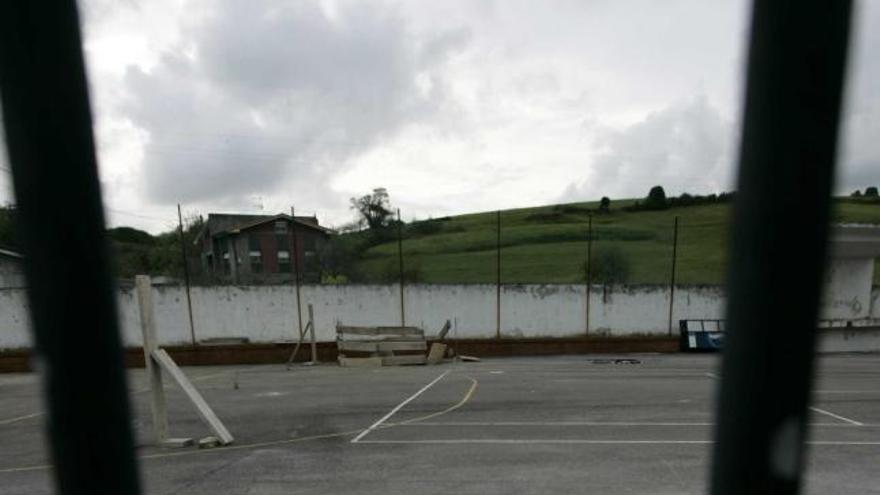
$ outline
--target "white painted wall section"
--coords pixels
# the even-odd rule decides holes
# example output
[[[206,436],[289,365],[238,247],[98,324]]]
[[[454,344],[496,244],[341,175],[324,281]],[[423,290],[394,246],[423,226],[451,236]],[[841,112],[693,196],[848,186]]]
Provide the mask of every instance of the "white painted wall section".
[[[224,286],[220,287],[193,287],[192,292],[193,315],[197,340],[228,337],[247,337],[251,342],[264,343],[295,339],[298,331],[295,288],[291,286]],[[585,287],[581,285],[512,285],[501,288],[501,333],[504,338],[584,336],[586,328]],[[451,338],[491,338],[496,336],[496,289],[494,285],[410,285],[405,290],[406,323],[424,328],[429,336],[436,334],[448,318],[452,323]],[[400,321],[400,293],[397,285],[306,286],[301,287],[303,319],[305,325],[308,304],[314,305],[318,341],[334,341],[336,322],[352,325],[398,325]],[[592,287],[590,302],[590,333],[615,336],[634,335],[665,335],[668,331],[669,289],[661,286],[623,286],[606,292],[598,285]],[[189,344],[191,340],[184,288],[176,286],[153,286],[159,342],[163,345]],[[0,349],[29,348],[31,344],[26,293],[23,289],[0,289]],[[724,317],[725,297],[720,287],[681,287],[676,287],[672,331],[676,336],[678,319],[715,319]],[[839,301],[825,310],[827,314],[860,319],[864,323],[880,317],[879,290],[865,293],[839,290],[831,301]],[[141,340],[137,303],[132,289],[120,289],[117,294],[123,341],[126,346],[140,346]],[[864,267],[842,264],[837,273],[846,273],[848,277],[864,277]]]

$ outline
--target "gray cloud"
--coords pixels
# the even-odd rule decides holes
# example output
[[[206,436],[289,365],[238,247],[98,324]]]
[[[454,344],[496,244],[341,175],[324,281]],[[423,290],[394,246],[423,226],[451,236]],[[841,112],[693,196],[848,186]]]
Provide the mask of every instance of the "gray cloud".
[[[594,125],[588,128],[595,145],[600,151],[591,164],[589,177],[583,181],[570,184],[563,193],[561,201],[583,201],[601,196],[620,197],[636,197],[645,195],[652,185],[663,185],[667,192],[703,192],[729,188],[732,165],[731,145],[735,138],[733,125],[702,97],[697,97],[649,114],[641,121],[620,130],[599,129]]]
[[[347,197],[384,185],[406,215],[424,216],[551,203],[566,200],[643,196],[653,184],[662,184],[670,194],[707,192],[733,188],[743,62],[749,2],[745,0],[657,2],[646,0],[624,2],[555,0],[539,9],[530,1],[399,1],[156,0],[147,7],[133,0],[82,0],[103,174],[110,206],[162,216],[174,201],[202,211],[251,209],[259,195],[271,211],[291,202],[333,224],[348,220]],[[880,182],[880,82],[880,30],[880,2],[860,1],[838,183],[841,193]]]
[[[131,66],[124,77],[128,96],[122,112],[149,135],[143,167],[147,195],[155,202],[197,201],[232,202],[255,193],[275,193],[294,175],[306,195],[316,195],[316,190],[347,158],[367,150],[380,139],[388,138],[406,124],[431,119],[444,107],[443,89],[437,84],[426,90],[417,84],[418,77],[444,61],[448,53],[467,44],[468,32],[459,30],[439,34],[423,43],[416,40],[393,8],[376,5],[351,5],[331,17],[313,1],[281,5],[271,1],[241,2],[229,1],[213,4],[214,12],[187,29],[175,49],[163,54],[158,66],[148,71]]]
[[[877,53],[880,48],[880,5],[876,2],[862,2],[857,4],[857,15],[855,23],[849,74],[840,147],[840,166],[837,176],[838,192],[846,193],[869,186],[880,186],[880,113],[880,58]]]

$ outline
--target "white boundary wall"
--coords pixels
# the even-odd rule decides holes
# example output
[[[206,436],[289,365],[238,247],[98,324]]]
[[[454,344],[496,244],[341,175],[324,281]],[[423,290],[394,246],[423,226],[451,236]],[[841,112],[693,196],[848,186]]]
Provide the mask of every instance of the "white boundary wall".
[[[295,339],[297,326],[295,289],[290,286],[220,286],[192,288],[192,305],[197,339],[246,336],[251,342],[270,342]],[[585,335],[585,287],[581,285],[509,285],[502,288],[501,305],[502,337],[565,337]],[[423,327],[429,336],[437,332],[448,318],[453,323],[450,338],[490,338],[496,335],[496,289],[494,285],[410,285],[405,290],[407,324]],[[334,341],[336,321],[352,325],[398,325],[400,321],[399,287],[395,285],[307,285],[301,287],[302,309],[305,320],[307,303],[314,305],[318,341]],[[631,286],[617,287],[605,293],[600,285],[591,288],[590,333],[603,335],[666,334],[668,329],[669,287]],[[178,286],[154,286],[154,296],[160,345],[185,344],[191,342],[184,289]],[[0,349],[26,348],[31,346],[25,290],[20,289],[0,290]],[[724,298],[720,287],[676,287],[673,322],[681,318],[722,318]],[[139,346],[141,342],[137,304],[133,289],[119,289],[118,299],[124,342],[126,346]]]

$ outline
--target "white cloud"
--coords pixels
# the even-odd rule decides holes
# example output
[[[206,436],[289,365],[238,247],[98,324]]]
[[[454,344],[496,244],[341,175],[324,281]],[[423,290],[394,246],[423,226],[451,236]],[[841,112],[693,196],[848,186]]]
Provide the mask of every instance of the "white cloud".
[[[312,1],[158,0],[148,8],[137,2],[81,0],[104,191],[113,221],[158,231],[174,223],[176,201],[191,211],[252,210],[258,201],[269,211],[285,211],[291,203],[334,224],[348,219],[347,198],[385,185],[407,218],[551,203],[562,197],[574,200],[643,195],[653,183],[662,183],[669,193],[703,193],[732,187],[748,6],[747,0],[593,1],[460,0],[443,2],[316,0]],[[877,171],[880,106],[880,63],[877,54],[880,4],[863,2],[860,11],[839,182],[843,189],[880,181]]]

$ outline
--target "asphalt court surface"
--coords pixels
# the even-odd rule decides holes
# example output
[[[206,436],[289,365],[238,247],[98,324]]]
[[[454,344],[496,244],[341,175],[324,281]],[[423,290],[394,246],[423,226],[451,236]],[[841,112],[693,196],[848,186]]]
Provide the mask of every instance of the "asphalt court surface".
[[[283,366],[192,367],[184,369],[236,438],[234,446],[207,450],[158,448],[152,445],[148,396],[142,369],[129,372],[144,493],[384,493],[604,493],[705,493],[710,459],[719,358],[715,355],[606,355],[492,359],[481,362],[371,369],[339,368],[328,364],[285,371]],[[880,456],[880,355],[839,355],[820,358],[810,423],[806,493],[880,493],[876,464]],[[0,493],[20,494],[51,493],[51,473],[44,444],[38,380],[33,374],[0,375]],[[210,434],[178,391],[167,381],[171,435],[198,438]]]

